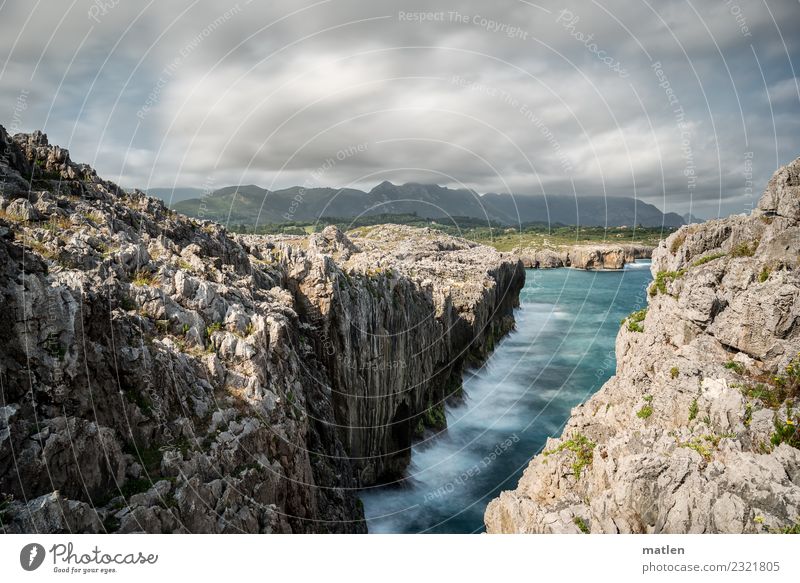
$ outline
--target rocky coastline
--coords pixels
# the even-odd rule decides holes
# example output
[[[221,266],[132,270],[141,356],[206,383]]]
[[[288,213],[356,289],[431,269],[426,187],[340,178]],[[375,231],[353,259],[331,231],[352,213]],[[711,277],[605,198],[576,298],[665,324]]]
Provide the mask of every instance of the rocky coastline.
[[[650,259],[654,248],[646,245],[630,244],[619,245],[605,244],[581,244],[577,245],[556,247],[517,247],[511,253],[520,258],[526,268],[540,268],[544,269],[568,267],[587,270],[619,270],[624,268],[625,264],[633,263],[637,259]]]
[[[624,319],[616,342],[617,372],[590,400],[575,408],[560,438],[551,439],[532,460],[515,490],[501,493],[486,509],[485,522],[488,533],[768,533],[797,532],[800,528],[800,420],[800,274],[800,158],[775,173],[753,213],[681,227],[654,251],[648,306]]]
[[[405,470],[414,438],[445,426],[444,403],[460,395],[462,369],[484,359],[498,338],[510,330],[525,272],[513,256],[433,231],[386,225],[349,236],[332,227],[309,237],[260,237],[232,235],[215,223],[186,218],[140,192],[127,193],[86,165],[71,162],[68,151],[50,144],[42,133],[9,135],[0,126],[0,319],[0,530],[7,532],[366,532],[357,488],[390,479]]]

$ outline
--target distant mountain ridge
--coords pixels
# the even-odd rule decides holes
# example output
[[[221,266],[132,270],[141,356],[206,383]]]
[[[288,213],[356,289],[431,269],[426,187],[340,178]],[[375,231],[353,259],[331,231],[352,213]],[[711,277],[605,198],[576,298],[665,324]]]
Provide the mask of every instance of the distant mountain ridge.
[[[356,189],[312,188],[294,187],[272,191],[254,185],[230,186],[215,191],[208,196],[180,201],[173,205],[174,209],[187,215],[237,225],[248,225],[290,222],[312,222],[320,218],[344,218],[383,214],[415,214],[426,219],[446,219],[450,217],[468,217],[510,225],[535,222],[553,224],[596,226],[619,226],[676,227],[685,224],[684,218],[675,213],[664,213],[653,205],[630,197],[619,197],[547,195],[518,195],[491,193],[481,195],[471,190],[449,188],[431,184],[409,183],[398,185],[385,181],[366,192]]]

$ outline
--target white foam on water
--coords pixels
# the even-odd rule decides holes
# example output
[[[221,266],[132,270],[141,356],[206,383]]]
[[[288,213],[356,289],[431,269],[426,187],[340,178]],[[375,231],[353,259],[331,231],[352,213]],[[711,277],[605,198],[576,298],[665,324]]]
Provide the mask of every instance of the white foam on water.
[[[547,437],[559,435],[572,407],[586,399],[614,372],[613,349],[620,318],[631,311],[631,307],[643,301],[649,275],[644,262],[624,271],[599,273],[574,270],[528,270],[528,280],[521,294],[521,307],[516,313],[517,329],[501,340],[483,368],[465,374],[463,403],[446,409],[447,429],[413,446],[411,463],[404,478],[391,486],[369,488],[361,492],[370,532],[480,532],[483,527],[482,517],[486,504],[503,489],[514,488],[530,458],[542,448]]]

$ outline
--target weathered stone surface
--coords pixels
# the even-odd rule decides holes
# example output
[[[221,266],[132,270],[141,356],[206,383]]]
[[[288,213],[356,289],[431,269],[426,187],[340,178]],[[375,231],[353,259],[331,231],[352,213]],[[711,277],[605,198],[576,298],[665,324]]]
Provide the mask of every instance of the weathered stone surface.
[[[102,524],[97,511],[88,504],[75,500],[68,500],[62,497],[59,492],[53,492],[33,499],[25,504],[14,503],[10,510],[5,511],[7,516],[13,513],[15,518],[12,522],[3,524],[6,533],[18,534],[23,533],[91,533],[102,532]]]
[[[567,256],[566,251],[560,249],[519,247],[512,250],[512,254],[520,258],[526,268],[558,268],[565,267]]]
[[[794,221],[800,221],[800,166],[794,163],[779,169],[771,179],[764,195],[759,201],[758,209],[766,217],[777,216]]]
[[[5,210],[6,214],[12,219],[20,221],[34,221],[38,219],[40,215],[35,207],[26,199],[16,199],[9,203]]]
[[[755,213],[686,226],[670,236],[653,254],[652,274],[661,276],[651,287],[648,308],[641,333],[623,325],[616,340],[617,372],[592,398],[574,409],[561,438],[548,440],[545,451],[532,460],[515,490],[501,493],[485,510],[487,532],[573,532],[576,516],[597,533],[740,533],[777,532],[800,522],[800,449],[771,441],[776,421],[797,420],[784,404],[764,398],[764,389],[778,395],[775,376],[783,376],[783,386],[795,387],[785,371],[800,349],[800,277],[796,268],[800,254],[799,159],[774,174]],[[792,412],[798,409],[797,388],[786,390]],[[578,477],[574,466],[581,443],[586,448]]]
[[[403,470],[414,426],[456,389],[464,364],[484,356],[497,336],[512,326],[511,312],[524,277],[517,260],[445,235],[386,227],[371,236],[350,237],[336,230],[298,239],[231,237],[218,224],[189,220],[139,192],[125,193],[86,166],[72,163],[66,150],[49,145],[43,133],[8,137],[2,127],[2,183],[17,186],[3,191],[0,238],[0,379],[4,399],[0,414],[0,527],[7,532],[362,532],[366,529],[355,488]],[[6,212],[10,206],[36,211],[28,216]]]
[[[265,257],[276,242],[292,273],[290,283],[316,353],[322,355],[331,379],[333,404],[345,434],[345,446],[355,460],[361,486],[399,476],[409,461],[411,440],[435,420],[443,420],[444,402],[460,394],[462,369],[483,360],[497,340],[514,326],[512,312],[524,281],[524,270],[516,258],[468,241],[444,236],[435,230],[386,225],[354,231],[351,239],[332,226],[306,240],[280,238],[273,243],[259,237],[241,238]]]
[[[548,268],[571,267],[579,269],[598,270],[613,270],[622,269],[626,263],[633,263],[636,259],[651,258],[652,248],[644,245],[602,245],[586,244],[551,248],[541,248],[523,247],[515,248],[511,253],[520,258],[526,268]]]

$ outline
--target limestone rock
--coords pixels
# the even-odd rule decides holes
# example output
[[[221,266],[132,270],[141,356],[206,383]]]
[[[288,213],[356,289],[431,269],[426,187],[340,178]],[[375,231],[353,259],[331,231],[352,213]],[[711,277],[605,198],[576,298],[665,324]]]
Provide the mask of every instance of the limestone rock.
[[[462,369],[486,356],[496,339],[513,326],[512,312],[525,276],[517,259],[435,232],[380,226],[373,235],[351,236],[333,228],[306,238],[231,237],[221,226],[182,217],[138,191],[126,193],[87,166],[73,163],[66,150],[50,145],[41,132],[10,137],[0,127],[0,182],[6,186],[0,201],[0,373],[4,399],[0,414],[0,530],[11,532],[365,532],[365,524],[355,488],[403,471],[417,424],[459,389]],[[36,213],[58,222],[44,223]]]
[[[776,215],[794,221],[800,221],[800,158],[777,171],[770,181],[764,194],[758,204],[758,210],[768,217]]]
[[[342,414],[346,448],[354,456],[359,484],[368,485],[399,476],[408,464],[412,439],[431,417],[431,411],[443,410],[446,401],[459,395],[463,367],[482,361],[494,346],[495,341],[513,327],[512,312],[525,279],[522,265],[513,257],[465,240],[444,236],[436,230],[384,225],[345,234],[331,226],[306,240],[300,239],[245,237],[241,239],[263,257],[276,245],[287,259],[300,310],[309,327],[307,340],[315,352],[323,355],[330,374],[334,409]]]
[[[533,458],[515,490],[504,492],[488,505],[485,515],[487,532],[570,532],[576,515],[598,533],[741,533],[774,532],[795,526],[800,518],[799,448],[772,442],[776,420],[794,419],[779,398],[780,386],[793,386],[787,367],[800,352],[800,274],[797,270],[800,253],[799,159],[774,174],[755,212],[683,227],[654,250],[652,272],[659,280],[651,285],[643,331],[631,331],[624,324],[617,335],[617,374],[586,402],[574,409],[561,438],[549,440],[545,452]],[[796,412],[800,395],[790,390],[785,395]],[[573,470],[577,451],[583,454],[579,476]]]
[[[18,221],[37,221],[40,215],[38,211],[28,200],[20,198],[14,200],[6,207],[5,211],[8,216]]]
[[[653,248],[642,245],[629,245],[583,244],[582,245],[564,246],[552,248],[517,247],[511,253],[520,258],[526,268],[547,268],[570,267],[591,270],[615,270],[622,269],[626,263],[632,263],[637,259],[650,258]]]

